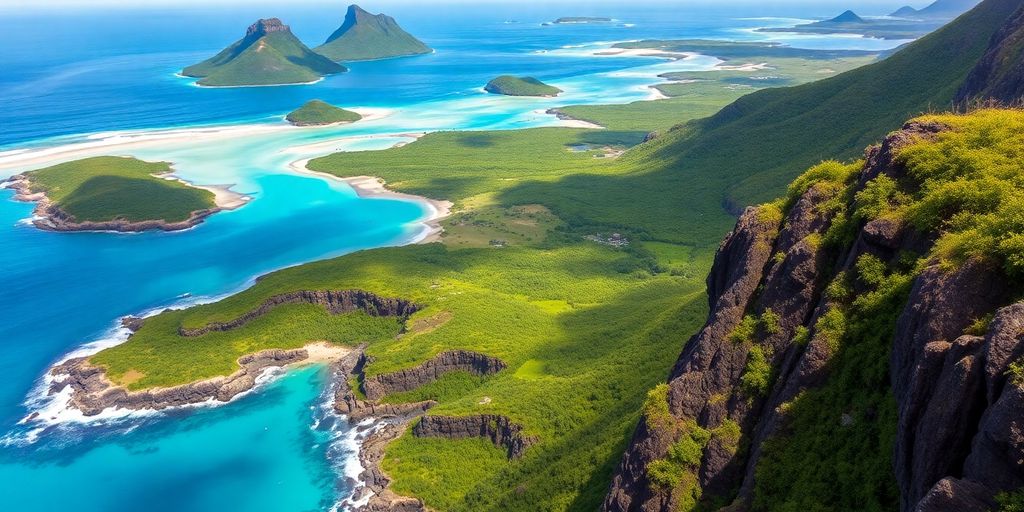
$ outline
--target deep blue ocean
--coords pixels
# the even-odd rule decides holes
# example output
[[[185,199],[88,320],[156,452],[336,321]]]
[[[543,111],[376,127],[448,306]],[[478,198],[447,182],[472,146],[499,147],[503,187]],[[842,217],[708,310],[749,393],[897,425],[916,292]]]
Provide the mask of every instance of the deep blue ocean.
[[[839,14],[837,4],[752,3],[694,7],[682,2],[496,4],[363,4],[371,12],[385,10],[437,51],[429,56],[350,64],[351,71],[309,86],[203,89],[174,73],[239,39],[248,25],[260,17],[278,16],[312,47],[340,25],[344,4],[295,4],[282,1],[280,5],[135,9],[5,9],[0,41],[0,178],[87,154],[120,154],[173,162],[177,176],[197,183],[226,185],[253,198],[244,208],[215,215],[200,227],[180,233],[45,233],[26,224],[34,205],[11,201],[11,191],[0,191],[0,492],[0,510],[155,511],[297,511],[330,509],[349,492],[345,476],[353,476],[351,430],[327,410],[328,380],[323,368],[309,367],[282,375],[228,405],[161,413],[121,415],[85,422],[42,393],[46,368],[73,352],[114,344],[125,335],[116,329],[118,318],[214,298],[248,287],[260,273],[362,249],[410,243],[423,235],[425,208],[414,202],[359,198],[346,184],[291,172],[291,162],[338,150],[382,149],[410,139],[402,134],[451,129],[506,129],[559,124],[543,110],[570,103],[618,103],[649,98],[658,74],[671,70],[708,69],[720,61],[708,55],[674,62],[650,58],[594,55],[617,41],[652,38],[767,39],[750,29]],[[299,129],[286,126],[280,117],[313,97],[375,113],[378,119],[340,127]],[[482,85],[498,74],[532,75],[566,90],[558,99],[505,98],[483,94]],[[844,36],[792,36],[771,33],[772,39],[807,48],[885,49],[901,43]],[[542,27],[544,21],[576,15],[614,17],[614,23]],[[865,6],[858,14],[884,14],[899,4]]]

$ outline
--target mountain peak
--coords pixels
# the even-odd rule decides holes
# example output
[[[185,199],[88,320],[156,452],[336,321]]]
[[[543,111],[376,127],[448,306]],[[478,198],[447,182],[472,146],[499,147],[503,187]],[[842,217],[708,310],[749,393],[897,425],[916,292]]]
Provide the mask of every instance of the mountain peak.
[[[278,18],[271,18],[267,19],[261,19],[249,26],[246,33],[246,37],[254,36],[261,37],[273,32],[290,32],[290,28],[286,25]]]
[[[851,10],[847,10],[838,16],[830,20],[831,22],[840,23],[862,23],[865,21],[863,19]]]
[[[374,14],[362,9],[358,4],[352,4],[347,9],[343,23],[316,51],[329,58],[336,61],[369,60],[430,53],[430,49],[414,37],[403,30],[393,18],[385,14]]]

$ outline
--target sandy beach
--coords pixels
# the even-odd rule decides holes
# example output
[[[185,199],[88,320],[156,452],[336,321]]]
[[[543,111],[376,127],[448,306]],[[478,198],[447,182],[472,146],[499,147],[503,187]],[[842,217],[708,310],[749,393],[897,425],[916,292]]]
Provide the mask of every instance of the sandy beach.
[[[657,49],[649,49],[639,48],[635,49],[619,48],[612,48],[610,49],[594,52],[594,56],[617,56],[648,57],[655,57],[673,60],[679,60],[694,56],[699,54],[691,52],[675,52]]]
[[[309,158],[290,163],[289,168],[296,173],[314,176],[325,179],[342,181],[352,187],[359,197],[368,198],[400,199],[419,203],[429,212],[426,218],[422,221],[428,228],[427,232],[414,243],[423,244],[439,241],[443,230],[440,221],[449,216],[453,205],[450,201],[437,200],[415,195],[398,192],[387,189],[385,183],[382,179],[370,176],[360,176],[341,178],[331,174],[310,170],[307,166]]]

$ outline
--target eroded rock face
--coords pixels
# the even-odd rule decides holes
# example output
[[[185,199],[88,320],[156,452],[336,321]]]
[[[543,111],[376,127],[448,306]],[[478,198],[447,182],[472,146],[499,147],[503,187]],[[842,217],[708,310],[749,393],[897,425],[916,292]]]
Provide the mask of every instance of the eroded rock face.
[[[383,374],[365,378],[362,383],[362,389],[366,397],[370,400],[378,400],[391,393],[409,391],[436,380],[446,373],[457,371],[464,371],[479,376],[490,375],[498,372],[506,368],[506,364],[499,359],[470,351],[462,350],[444,352],[417,366],[391,373]]]
[[[972,71],[957,93],[956,102],[962,104],[978,101],[995,100],[1004,104],[1015,104],[1024,100],[1024,49],[1024,6],[1008,19],[1005,25],[993,36],[986,54]]]
[[[413,428],[412,433],[418,437],[439,437],[451,439],[457,439],[479,437],[488,439],[497,446],[505,448],[510,459],[516,459],[522,457],[528,447],[537,442],[535,437],[524,435],[522,426],[513,422],[508,418],[504,416],[489,414],[464,416],[423,416]]]
[[[824,249],[811,242],[830,227],[832,214],[816,207],[832,198],[813,186],[791,207],[777,236],[777,226],[763,224],[755,209],[748,209],[720,247],[707,282],[711,311],[705,327],[687,343],[669,378],[668,407],[676,422],[691,421],[711,432],[728,420],[739,425],[750,451],[739,455],[713,434],[695,472],[704,497],[736,498],[731,509],[743,510],[752,502],[763,442],[780,433],[785,423],[785,404],[828,381],[836,344],[814,328],[817,320],[833,306],[822,288],[840,272],[850,271],[864,254],[891,263],[907,253],[926,255],[938,234],[918,232],[896,220],[881,218],[859,226],[852,243],[842,248]],[[915,277],[909,298],[893,332],[890,379],[899,414],[892,470],[901,493],[901,510],[989,510],[996,493],[1024,487],[1024,381],[1007,374],[1011,364],[1024,358],[1024,303],[1008,305],[1016,295],[1000,270],[979,261],[969,261],[952,271],[934,264]],[[611,511],[671,511],[679,502],[674,490],[653,489],[646,471],[651,462],[664,458],[678,433],[652,427],[643,417],[616,471],[602,510]],[[867,151],[864,167],[854,183],[854,193],[883,173],[899,181],[907,172],[896,157],[900,148],[948,129],[941,124],[914,122]],[[778,377],[766,397],[747,396],[740,382],[751,347],[760,347]],[[746,315],[761,317],[769,311],[777,317],[771,333],[761,327],[751,340],[740,342],[729,337]],[[994,318],[983,336],[964,333],[993,312]],[[793,336],[800,327],[808,329],[806,344],[793,343]]]
[[[50,390],[51,395],[71,387],[71,405],[87,416],[94,416],[106,409],[159,410],[213,400],[227,402],[235,396],[252,388],[261,372],[269,367],[281,367],[308,359],[308,352],[304,349],[292,350],[268,350],[239,358],[240,370],[227,377],[219,377],[186,385],[137,391],[129,391],[110,382],[102,369],[91,365],[86,358],[71,359],[53,368],[50,372],[60,379],[53,383]]]
[[[179,327],[179,335],[189,337],[195,337],[216,331],[226,331],[240,327],[253,320],[268,313],[278,306],[288,304],[312,304],[324,306],[330,314],[337,314],[362,311],[372,316],[386,316],[404,319],[419,310],[420,306],[401,298],[384,298],[372,293],[360,290],[324,291],[301,290],[278,295],[268,298],[256,308],[229,322],[214,322],[198,328]]]

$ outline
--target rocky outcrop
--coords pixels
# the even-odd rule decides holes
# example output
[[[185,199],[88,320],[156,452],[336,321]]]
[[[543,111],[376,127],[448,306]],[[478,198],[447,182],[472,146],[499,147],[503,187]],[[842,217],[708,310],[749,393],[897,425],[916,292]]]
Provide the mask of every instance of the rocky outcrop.
[[[488,439],[497,446],[507,450],[507,454],[510,459],[517,459],[523,456],[527,448],[537,442],[537,437],[523,435],[523,427],[504,416],[489,414],[464,416],[437,416],[427,415],[422,417],[414,426],[412,432],[415,437],[440,437],[450,439],[460,439],[477,437]]]
[[[852,198],[871,180],[882,174],[905,181],[907,172],[895,155],[913,141],[931,138],[948,127],[934,123],[910,123],[867,151],[864,167],[841,198],[833,187],[815,185],[791,202],[781,223],[769,207],[746,209],[720,247],[707,281],[710,309],[708,322],[685,346],[668,379],[667,404],[671,419],[643,417],[616,471],[602,509],[609,511],[670,511],[696,494],[710,500],[733,499],[736,509],[748,508],[754,497],[757,467],[765,442],[785,432],[787,405],[807,390],[823,385],[830,377],[838,347],[825,330],[817,330],[818,320],[836,304],[824,286],[845,272],[855,272],[856,262],[866,255],[894,264],[907,254],[927,255],[938,234],[920,232],[886,216],[856,226],[852,241],[843,246],[822,246],[820,239],[833,223],[836,208],[825,206],[840,198],[853,207]],[[1024,303],[1003,307],[1015,298],[1011,284],[996,267],[972,260],[952,271],[936,263],[915,275],[908,300],[893,330],[890,363],[891,390],[896,402],[898,420],[892,469],[900,492],[902,510],[987,510],[997,492],[1024,487],[1024,381],[1007,373],[1024,354]],[[653,482],[647,467],[669,457],[669,449],[691,428],[694,424],[712,435],[683,487],[668,489]],[[743,377],[753,353],[769,364],[773,380],[759,391],[745,385]],[[746,451],[716,434],[725,423],[739,425]],[[986,332],[965,333],[992,312],[994,317]],[[851,283],[853,296],[867,290],[856,280]]]
[[[372,316],[383,316],[396,317],[404,320],[420,309],[420,306],[401,298],[386,298],[361,290],[323,291],[302,290],[273,296],[267,299],[255,308],[230,321],[224,322],[213,322],[201,327],[191,328],[182,326],[177,330],[181,336],[194,337],[217,331],[226,331],[240,327],[279,306],[287,304],[312,304],[324,306],[330,314],[337,314],[361,311]]]
[[[499,359],[470,351],[462,350],[456,350],[441,353],[429,360],[417,366],[391,373],[377,375],[363,378],[361,388],[368,400],[378,400],[391,393],[409,391],[436,380],[446,373],[457,371],[464,371],[479,376],[491,375],[506,368],[506,364]]]
[[[995,101],[1007,105],[1016,105],[1024,101],[1024,5],[1009,18],[1005,25],[992,37],[988,50],[961,86],[956,96],[956,104],[967,105],[973,102]]]
[[[115,219],[108,221],[80,221],[60,208],[41,192],[33,192],[29,176],[20,173],[3,182],[4,187],[15,190],[14,200],[26,202],[35,202],[32,224],[39,229],[62,232],[87,231],[141,232],[150,230],[177,231],[189,229],[201,224],[207,217],[224,210],[218,206],[191,212],[186,220],[173,222],[158,219],[139,221],[130,221],[123,219]]]
[[[244,356],[238,360],[241,369],[230,375],[174,387],[129,391],[110,382],[103,369],[90,364],[87,358],[74,358],[56,366],[50,371],[55,379],[50,388],[50,394],[58,393],[67,388],[71,389],[70,405],[87,416],[94,416],[107,409],[158,410],[205,402],[212,400],[226,402],[239,394],[252,388],[262,371],[271,367],[280,367],[303,361],[310,356],[306,349],[280,350],[275,349]]]

